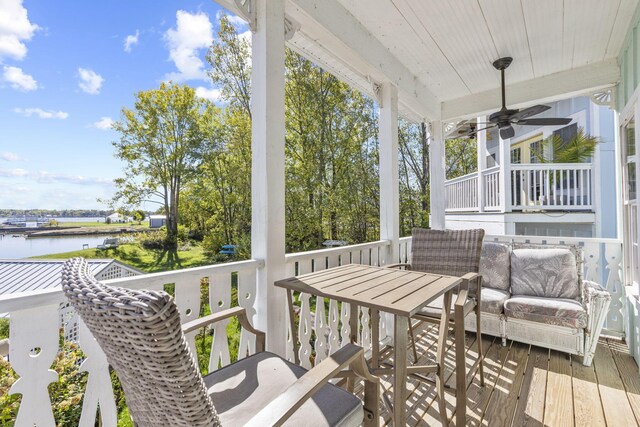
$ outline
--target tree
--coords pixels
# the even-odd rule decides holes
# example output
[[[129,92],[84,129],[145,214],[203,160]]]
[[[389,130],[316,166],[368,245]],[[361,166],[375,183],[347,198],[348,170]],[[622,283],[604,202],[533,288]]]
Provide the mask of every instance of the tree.
[[[206,100],[196,97],[194,89],[184,85],[163,82],[158,89],[138,92],[135,96],[134,109],[123,108],[121,120],[114,124],[114,128],[120,135],[120,140],[113,143],[116,150],[116,156],[126,162],[127,166],[122,177],[115,180],[118,190],[112,200],[112,204],[137,205],[144,201],[162,204],[167,215],[167,246],[174,249],[177,245],[180,193],[183,186],[192,181],[208,147],[213,142],[208,139],[213,135],[204,133],[205,127],[215,120],[219,110]]]
[[[143,211],[138,209],[133,212],[133,216],[134,220],[140,224],[146,217],[146,213]]]
[[[566,141],[562,139],[560,135],[555,134],[548,137],[544,142],[548,149],[543,152],[539,152],[531,147],[532,154],[536,156],[542,163],[583,163],[591,159],[600,140],[598,137],[592,136],[586,133],[583,127],[579,127],[575,135]]]
[[[400,118],[398,129],[399,154],[400,204],[400,229],[401,235],[409,235],[412,227],[428,227],[429,223],[430,200],[429,173],[429,149],[426,123],[413,123]]]

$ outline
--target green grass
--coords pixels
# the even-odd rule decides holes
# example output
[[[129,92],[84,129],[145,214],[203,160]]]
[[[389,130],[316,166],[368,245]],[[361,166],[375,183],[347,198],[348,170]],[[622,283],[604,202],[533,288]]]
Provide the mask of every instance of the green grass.
[[[194,267],[204,265],[211,264],[211,260],[206,256],[201,246],[191,246],[188,250],[178,251],[175,255],[167,251],[146,249],[136,243],[130,243],[126,244],[121,244],[118,248],[105,250],[100,250],[93,248],[62,253],[33,257],[37,259],[66,259],[76,257],[83,257],[87,259],[108,258],[113,258],[145,272],[155,272],[186,268]]]

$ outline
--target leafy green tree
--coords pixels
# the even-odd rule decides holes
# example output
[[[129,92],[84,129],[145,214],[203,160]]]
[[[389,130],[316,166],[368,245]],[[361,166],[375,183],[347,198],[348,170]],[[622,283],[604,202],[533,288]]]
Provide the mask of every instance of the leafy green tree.
[[[140,224],[146,217],[146,213],[143,211],[138,209],[133,212],[133,216],[134,220]]]
[[[182,188],[194,179],[207,149],[212,142],[206,139],[205,129],[220,110],[206,100],[196,97],[194,89],[184,85],[163,82],[158,89],[138,92],[135,96],[134,109],[123,108],[121,118],[113,127],[120,135],[120,140],[113,143],[116,149],[116,156],[126,162],[127,166],[124,171],[124,176],[115,180],[118,190],[112,200],[112,204],[137,205],[144,201],[158,203],[163,206],[167,217],[167,246],[176,248],[179,218],[179,207]]]

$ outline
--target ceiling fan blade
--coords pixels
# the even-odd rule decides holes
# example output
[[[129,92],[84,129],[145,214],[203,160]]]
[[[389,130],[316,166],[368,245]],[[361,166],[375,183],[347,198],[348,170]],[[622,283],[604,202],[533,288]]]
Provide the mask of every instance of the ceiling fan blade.
[[[509,125],[509,126],[500,128],[500,137],[503,139],[508,139],[512,138],[515,134],[513,127]]]
[[[496,125],[493,125],[478,129],[471,129],[468,131],[464,133],[456,135],[451,134],[448,138],[449,139],[462,138],[471,138],[476,136],[478,132],[496,127]]]
[[[536,105],[531,107],[521,110],[511,116],[510,119],[513,122],[525,119],[532,116],[539,114],[550,109],[551,107],[544,105]]]
[[[519,120],[514,123],[521,125],[536,125],[540,126],[553,125],[565,125],[570,123],[573,120],[569,118],[534,118],[530,119]]]

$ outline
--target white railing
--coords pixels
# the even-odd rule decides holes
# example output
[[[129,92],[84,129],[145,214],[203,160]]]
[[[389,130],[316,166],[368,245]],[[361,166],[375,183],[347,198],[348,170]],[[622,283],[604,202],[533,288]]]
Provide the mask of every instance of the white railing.
[[[330,354],[350,342],[350,304],[342,303],[326,298],[320,298],[304,293],[294,293],[297,316],[297,332],[298,340],[294,343],[289,314],[287,310],[287,360],[297,361],[304,367],[309,368],[323,360]],[[291,276],[304,274],[351,263],[371,265],[387,265],[385,258],[390,241],[378,241],[369,243],[312,251],[286,254],[286,275]],[[360,307],[359,322],[358,344],[370,351],[371,345],[371,330],[369,309]],[[383,342],[391,333],[392,325],[385,316],[381,316],[380,337]],[[315,339],[312,343],[312,338],[315,333]]]
[[[69,327],[68,318],[62,324],[59,309],[66,301],[60,288],[51,290],[0,296],[0,313],[8,313],[10,317],[10,335],[9,360],[12,368],[20,377],[13,385],[10,392],[23,394],[15,425],[55,426],[47,385],[57,380],[57,373],[50,368],[59,351],[60,327]],[[104,283],[135,289],[162,289],[167,285],[175,285],[175,298],[183,323],[199,318],[201,306],[201,286],[208,284],[208,302],[212,312],[217,312],[237,304],[245,308],[251,320],[256,315],[256,270],[264,264],[260,260],[244,261],[108,280]],[[79,370],[89,372],[80,422],[80,426],[91,426],[95,424],[98,406],[103,426],[115,426],[117,420],[116,407],[106,357],[84,325],[79,321],[79,345],[86,357]],[[209,364],[209,370],[231,363],[226,328],[228,321],[214,325]],[[255,352],[255,337],[241,329],[238,357]],[[187,334],[187,339],[192,350],[196,354],[195,338],[197,331]],[[232,283],[237,280],[237,300],[232,302]]]
[[[494,211],[500,209],[500,170],[499,165],[482,171],[482,178],[484,182],[484,211]]]
[[[624,331],[624,318],[625,292],[622,272],[623,250],[622,241],[615,239],[533,236],[507,235],[486,235],[484,240],[511,244],[516,243],[543,245],[571,245],[579,247],[583,252],[583,265],[582,278],[599,283],[611,293],[612,299],[604,326],[604,334],[622,335]],[[400,243],[404,250],[407,257],[401,262],[410,262],[411,246],[411,237],[400,238]]]
[[[510,183],[511,210],[593,210],[592,188],[593,184],[592,163],[571,163],[569,164],[511,164],[509,168]],[[477,212],[482,211],[493,212],[501,210],[500,199],[500,192],[504,185],[498,166],[481,171],[482,191],[478,186],[478,173],[474,172],[445,182],[446,212]],[[478,191],[484,193],[479,196]]]
[[[570,164],[514,164],[510,166],[511,182],[511,203],[514,210],[542,209],[547,210],[592,210],[592,165],[588,163],[572,163]]]
[[[473,172],[473,173],[449,180],[445,181],[446,210],[453,212],[475,211],[478,210],[478,176],[477,172]]]

